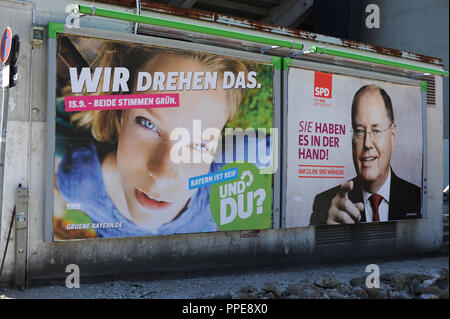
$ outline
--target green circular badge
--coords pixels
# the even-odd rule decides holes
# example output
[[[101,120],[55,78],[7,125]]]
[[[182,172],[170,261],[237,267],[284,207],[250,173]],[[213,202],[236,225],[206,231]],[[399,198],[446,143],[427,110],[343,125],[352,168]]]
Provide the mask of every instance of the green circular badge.
[[[211,214],[217,225],[219,230],[225,231],[238,230],[245,230],[264,229],[271,228],[272,222],[272,174],[261,174],[258,168],[254,165],[250,163],[231,163],[224,166],[221,171],[238,168],[238,173],[235,179],[225,181],[211,186],[210,195],[210,202]]]

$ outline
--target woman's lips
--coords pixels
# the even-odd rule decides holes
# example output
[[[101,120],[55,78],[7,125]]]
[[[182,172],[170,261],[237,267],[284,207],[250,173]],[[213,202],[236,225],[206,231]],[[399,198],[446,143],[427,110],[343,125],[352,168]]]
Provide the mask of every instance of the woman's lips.
[[[137,189],[135,189],[135,193],[137,200],[141,206],[142,206],[147,209],[154,210],[164,209],[173,204],[168,202],[163,201],[159,201],[149,198],[146,194],[141,191]]]

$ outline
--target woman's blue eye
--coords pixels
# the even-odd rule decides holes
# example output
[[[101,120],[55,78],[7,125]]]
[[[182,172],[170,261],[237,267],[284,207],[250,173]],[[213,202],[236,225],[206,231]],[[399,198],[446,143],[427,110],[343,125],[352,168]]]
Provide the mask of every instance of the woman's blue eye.
[[[149,120],[143,117],[139,116],[137,117],[136,118],[136,122],[141,125],[150,130],[158,133],[158,129],[156,125],[154,124]]]

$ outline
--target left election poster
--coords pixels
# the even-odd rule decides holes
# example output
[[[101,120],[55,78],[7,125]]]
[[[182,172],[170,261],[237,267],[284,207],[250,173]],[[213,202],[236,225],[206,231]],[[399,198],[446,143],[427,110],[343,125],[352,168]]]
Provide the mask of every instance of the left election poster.
[[[273,158],[258,154],[272,154],[273,102],[273,64],[196,51],[73,35],[62,34],[57,37],[57,62],[54,209],[53,218],[54,240],[145,236],[272,228],[272,173]]]

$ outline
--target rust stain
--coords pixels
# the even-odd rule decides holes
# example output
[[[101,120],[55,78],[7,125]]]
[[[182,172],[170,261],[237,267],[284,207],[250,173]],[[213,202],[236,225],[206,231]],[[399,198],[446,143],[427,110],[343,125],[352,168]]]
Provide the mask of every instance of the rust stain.
[[[161,3],[157,3],[146,0],[141,0],[141,9],[144,10],[162,13],[171,15],[199,20],[212,22],[249,29],[278,34],[311,41],[317,41],[321,35],[296,29],[272,25],[252,20],[229,15],[220,14],[196,9],[189,9],[176,7]],[[398,50],[349,40],[334,38],[326,35],[322,35],[324,39],[336,39],[336,42],[319,41],[325,43],[330,43],[334,45],[338,45],[349,48],[373,52],[389,56],[393,56],[426,63],[443,66],[443,60],[439,58],[427,56],[415,53]],[[135,8],[136,4],[135,0],[96,0],[99,2],[130,8]]]
[[[415,53],[384,47],[366,43],[357,42],[349,40],[342,39],[342,45],[346,47],[357,49],[362,49],[378,53],[380,54],[403,58],[413,57],[415,60],[419,60],[426,63],[435,64],[442,64],[442,59],[423,55]]]
[[[145,10],[161,12],[162,13],[169,14],[177,16],[187,17],[195,19],[214,22],[217,18],[215,13],[201,10],[193,9],[189,9],[176,7],[161,3],[157,3],[148,1],[141,1],[141,9]]]

